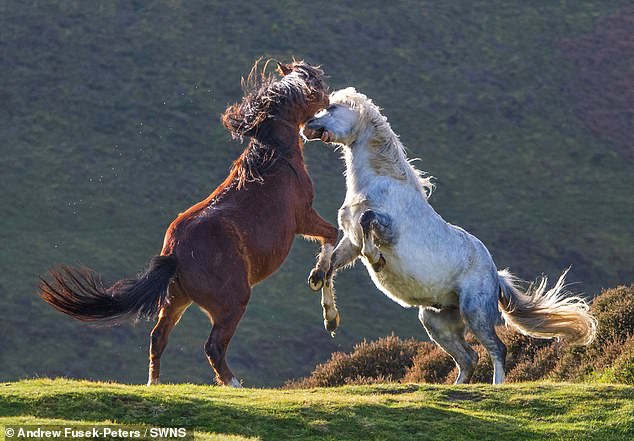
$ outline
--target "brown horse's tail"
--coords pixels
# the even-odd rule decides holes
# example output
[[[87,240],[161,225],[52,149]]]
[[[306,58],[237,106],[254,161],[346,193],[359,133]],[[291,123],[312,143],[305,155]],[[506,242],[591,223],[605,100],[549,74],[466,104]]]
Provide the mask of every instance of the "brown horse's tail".
[[[524,334],[539,338],[545,338],[564,337],[570,344],[581,345],[589,345],[596,335],[597,319],[590,314],[588,305],[585,300],[577,296],[567,296],[565,289],[565,280],[566,271],[561,275],[554,287],[549,290],[546,289],[547,280],[544,276],[539,283],[531,284],[524,293],[518,287],[518,279],[506,270],[498,271],[500,289],[499,305],[506,322],[516,327]]]
[[[83,321],[104,322],[114,323],[127,318],[152,318],[168,301],[168,285],[176,273],[177,261],[175,256],[157,256],[152,259],[148,269],[133,279],[120,280],[107,289],[99,277],[92,271],[85,268],[77,269],[66,266],[50,271],[52,282],[41,278],[40,297],[56,309],[75,318]]]

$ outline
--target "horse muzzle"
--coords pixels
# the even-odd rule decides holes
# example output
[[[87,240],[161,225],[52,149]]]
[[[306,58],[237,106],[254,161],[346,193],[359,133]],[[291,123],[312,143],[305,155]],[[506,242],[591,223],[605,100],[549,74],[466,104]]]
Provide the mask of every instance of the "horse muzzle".
[[[334,134],[323,127],[316,124],[310,119],[306,124],[302,130],[303,136],[308,140],[316,140],[318,139],[324,142],[334,142]]]

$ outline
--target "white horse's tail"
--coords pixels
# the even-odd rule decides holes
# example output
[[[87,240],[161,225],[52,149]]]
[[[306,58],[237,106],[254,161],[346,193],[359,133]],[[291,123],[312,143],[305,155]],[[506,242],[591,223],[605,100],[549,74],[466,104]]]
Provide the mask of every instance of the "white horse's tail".
[[[552,289],[546,290],[547,278],[543,277],[540,281],[530,284],[526,291],[522,292],[519,287],[520,280],[507,270],[497,271],[501,290],[499,300],[499,305],[502,311],[502,315],[506,322],[518,328],[522,333],[533,337],[544,338],[564,337],[569,343],[577,345],[589,345],[596,336],[597,319],[589,313],[589,307],[585,300],[577,296],[569,296],[565,289],[565,277],[568,271],[564,271]]]

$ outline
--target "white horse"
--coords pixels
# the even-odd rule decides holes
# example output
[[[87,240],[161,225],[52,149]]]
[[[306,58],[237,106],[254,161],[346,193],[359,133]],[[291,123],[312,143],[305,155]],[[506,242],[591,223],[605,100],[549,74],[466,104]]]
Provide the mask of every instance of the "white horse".
[[[314,291],[321,288],[326,328],[333,332],[339,322],[331,279],[335,272],[360,257],[377,287],[401,306],[419,306],[419,318],[431,338],[454,359],[459,371],[456,383],[468,382],[476,367],[478,355],[464,338],[468,328],[489,352],[494,367],[493,384],[504,383],[506,348],[496,334],[495,327],[501,313],[507,324],[513,325],[523,333],[538,338],[562,337],[571,343],[585,345],[592,341],[596,332],[596,319],[590,315],[585,301],[564,291],[564,272],[553,288],[547,290],[545,277],[521,291],[520,281],[507,270],[498,271],[489,252],[480,240],[459,227],[447,223],[429,204],[428,198],[433,186],[408,160],[403,146],[378,107],[352,87],[332,92],[329,107],[316,114],[304,127],[304,137],[343,146],[343,154],[346,164],[346,198],[338,214],[339,227],[344,234],[330,257],[330,268],[317,267],[310,273],[309,284]]]

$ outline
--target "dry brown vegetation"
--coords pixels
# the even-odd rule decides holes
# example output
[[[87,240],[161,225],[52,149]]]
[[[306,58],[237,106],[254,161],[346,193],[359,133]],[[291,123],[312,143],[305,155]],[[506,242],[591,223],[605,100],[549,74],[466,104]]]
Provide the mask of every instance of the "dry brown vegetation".
[[[574,381],[585,381],[593,379],[630,384],[634,384],[634,284],[604,291],[594,300],[591,309],[598,320],[598,330],[596,340],[588,347],[573,347],[558,341],[530,338],[504,326],[498,327],[498,334],[507,346],[507,382],[531,381],[543,379]],[[404,340],[392,335],[373,342],[363,342],[357,345],[351,353],[335,353],[330,360],[318,366],[309,377],[287,383],[285,387],[296,388],[326,387],[347,384],[367,384],[389,382],[416,383],[452,383],[458,374],[452,359],[435,344],[408,339]],[[472,382],[490,382],[492,374],[491,362],[483,347],[470,336],[469,341],[473,344],[480,357]]]

